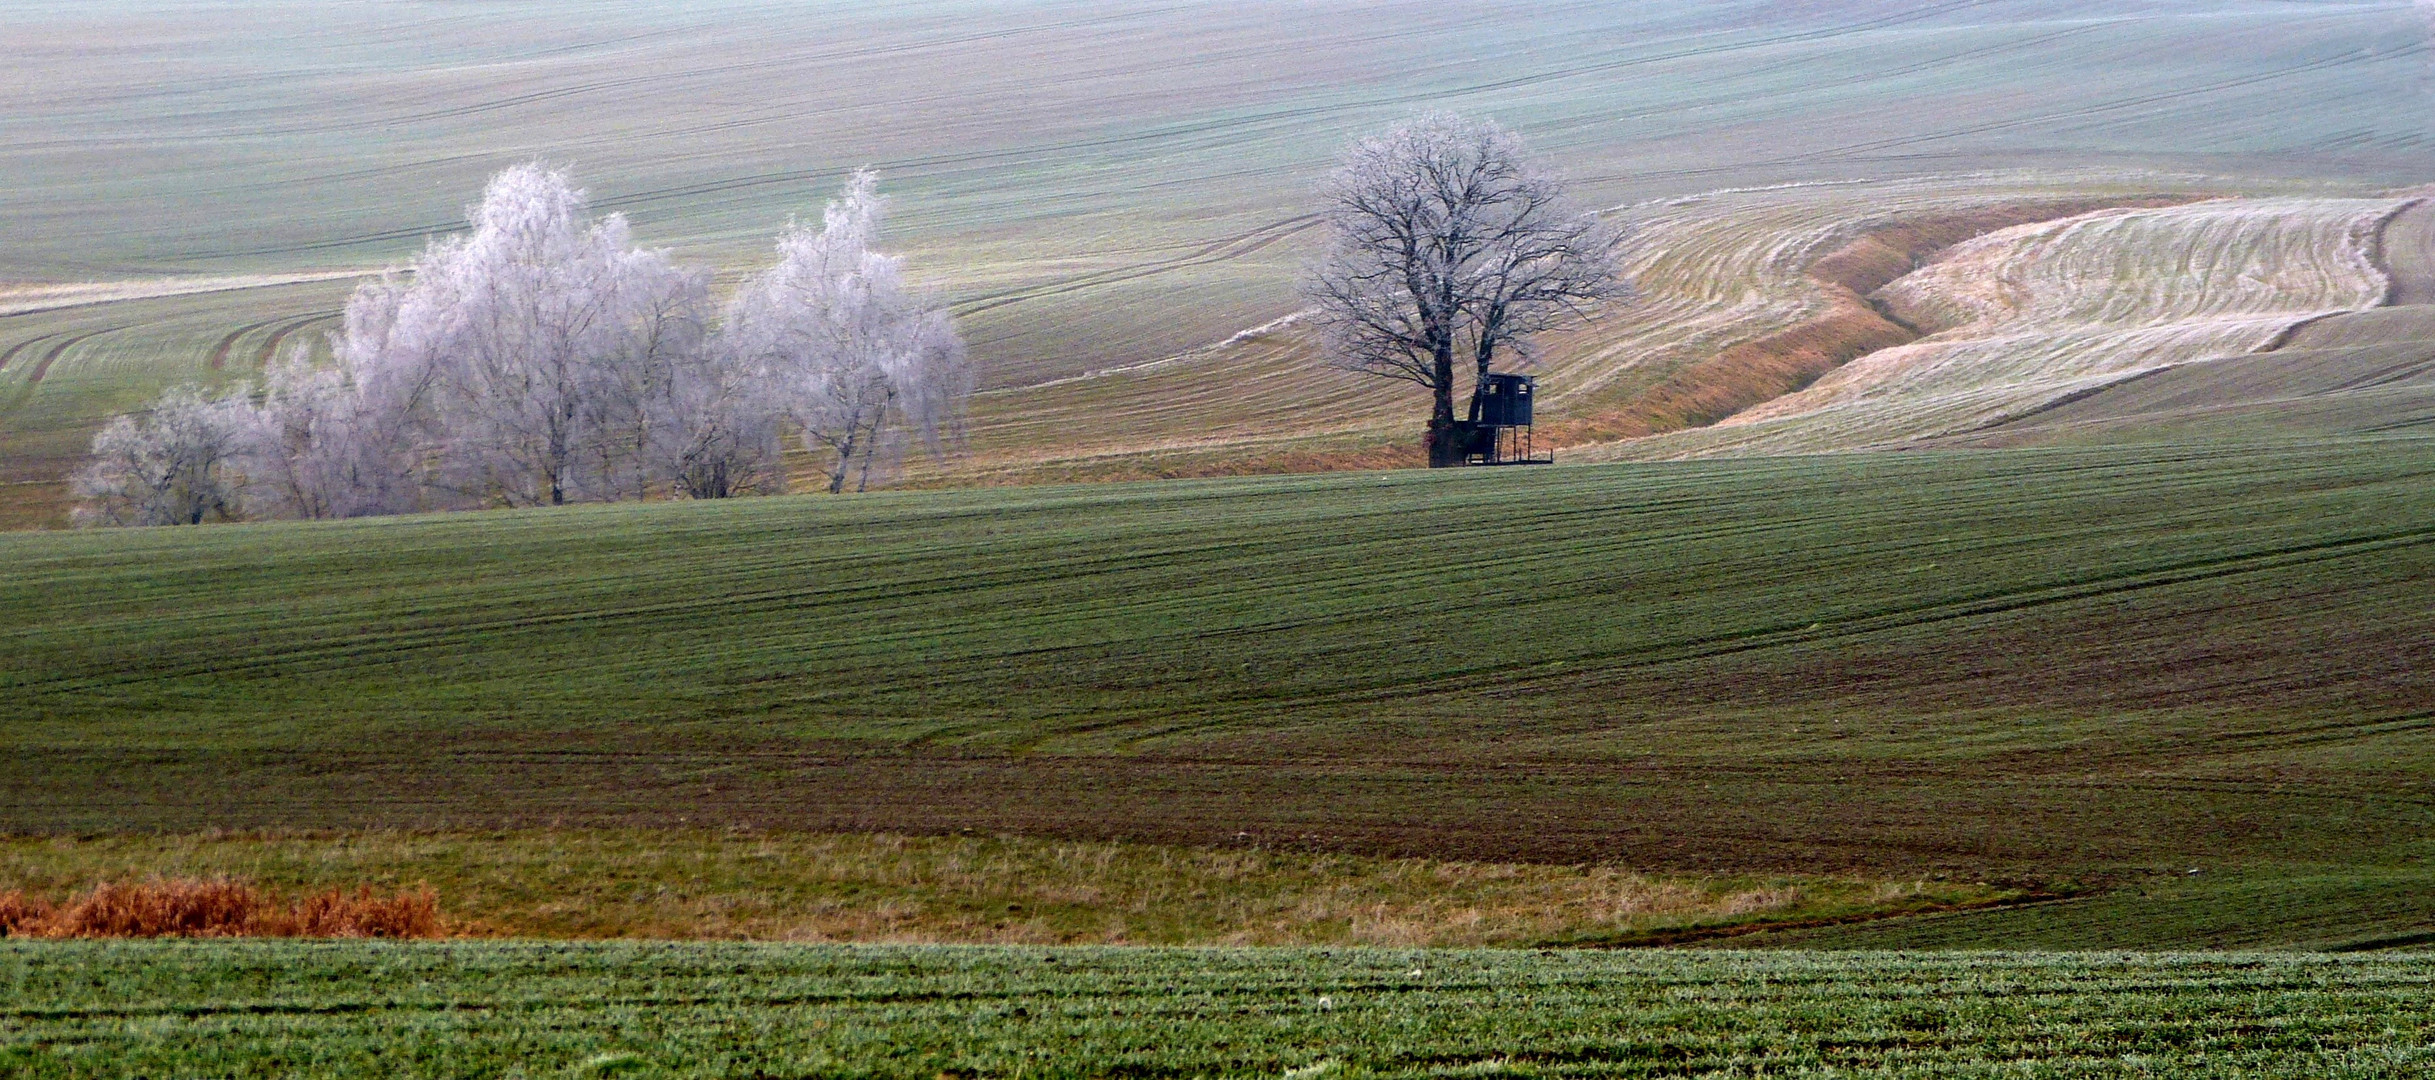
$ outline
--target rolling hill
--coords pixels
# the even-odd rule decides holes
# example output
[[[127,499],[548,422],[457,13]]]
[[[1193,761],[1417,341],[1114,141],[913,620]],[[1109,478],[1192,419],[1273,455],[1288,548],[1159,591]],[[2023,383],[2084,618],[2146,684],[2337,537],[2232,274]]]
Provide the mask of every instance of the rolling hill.
[[[1388,389],[1314,372],[1290,324],[1292,272],[1309,248],[1311,184],[1345,140],[1433,106],[1499,117],[1566,168],[1588,205],[1613,207],[1644,231],[1647,301],[1544,350],[1560,442],[1596,442],[1704,423],[1810,380],[1872,339],[1783,340],[1840,299],[1806,265],[1909,212],[1943,245],[2023,220],[2012,211],[2224,194],[2363,197],[2426,178],[2435,155],[2422,110],[2390,107],[2421,92],[2427,28],[2413,4],[2145,3],[2128,7],[2066,0],[1820,5],[1774,3],[1254,5],[988,5],[935,0],[880,8],[726,2],[670,13],[549,3],[331,9],[319,4],[17,6],[0,57],[24,78],[0,94],[0,355],[0,526],[62,524],[63,476],[99,423],[177,381],[245,378],[271,341],[309,341],[330,325],[343,283],[302,283],[57,306],[74,286],[90,301],[191,280],[377,270],[453,227],[485,174],[531,156],[568,162],[648,240],[740,273],[788,215],[808,212],[856,165],[886,172],[913,263],[955,306],[988,376],[970,460],[919,481],[943,484],[1273,471],[1403,463],[1412,455],[1406,404]]]
[[[0,606],[20,616],[1,631],[0,829],[30,832],[723,824],[770,829],[1010,832],[1449,857],[1618,862],[1652,868],[1971,874],[2101,884],[2197,866],[2215,877],[2400,875],[2399,900],[2347,929],[2358,940],[2423,924],[2426,754],[2435,456],[2424,441],[2389,438],[2250,449],[2149,447],[1860,455],[1460,473],[1417,472],[679,504],[0,538]]]

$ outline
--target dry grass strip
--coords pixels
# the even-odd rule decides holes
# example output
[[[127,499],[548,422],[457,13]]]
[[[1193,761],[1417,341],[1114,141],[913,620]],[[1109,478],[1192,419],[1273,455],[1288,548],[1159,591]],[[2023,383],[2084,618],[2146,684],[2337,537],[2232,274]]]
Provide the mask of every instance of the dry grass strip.
[[[104,882],[59,904],[17,891],[0,893],[0,936],[30,938],[287,937],[310,938],[434,938],[444,935],[435,892],[426,886],[384,897],[365,885],[350,893],[334,887],[291,903],[244,882],[225,879],[176,879],[126,883]]]

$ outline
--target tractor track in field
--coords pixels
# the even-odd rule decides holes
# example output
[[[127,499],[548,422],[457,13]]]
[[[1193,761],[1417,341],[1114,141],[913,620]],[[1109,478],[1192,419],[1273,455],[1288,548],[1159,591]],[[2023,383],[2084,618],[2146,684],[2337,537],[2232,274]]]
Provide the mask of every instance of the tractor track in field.
[[[260,348],[256,359],[258,366],[267,365],[273,362],[280,347],[288,337],[307,327],[339,317],[344,312],[332,310],[311,313],[294,319],[271,333]]]
[[[67,336],[45,351],[29,372],[26,381],[19,388],[9,406],[9,411],[20,409],[32,396],[54,363],[70,349],[88,340],[129,328],[128,324]]]
[[[2435,529],[2340,539],[2124,572],[2077,584],[2036,586],[1846,617],[1822,628],[1812,624],[1754,629],[1676,645],[1658,654],[1583,654],[1562,659],[1567,667],[1596,664],[1601,678],[1628,672],[1789,646],[1809,645],[2138,592],[2346,558],[2361,554],[2435,543]],[[1481,689],[1483,682],[1503,682],[1499,688],[1511,693],[1529,693],[1539,678],[1510,679],[1505,676],[1546,669],[1548,661],[1535,661],[1464,669],[1421,682],[1402,679],[1390,685],[1335,692],[1312,700],[1330,704],[1370,703]],[[1563,676],[1578,687],[1578,673]]]
[[[282,316],[250,323],[231,331],[220,340],[208,356],[207,365],[212,371],[223,371],[238,342],[246,336],[268,327],[278,326],[254,353],[255,366],[265,366],[275,360],[279,346],[290,336],[307,326],[334,318],[342,314],[338,309],[308,313],[301,316]]]
[[[216,345],[207,357],[207,366],[214,371],[224,370],[228,358],[235,345],[244,336],[279,321],[275,318],[247,324],[229,332]]]
[[[21,393],[30,392],[43,380],[52,364],[62,357],[70,348],[96,337],[130,328],[124,325],[78,334],[59,342],[46,352],[31,370]]]
[[[9,363],[22,354],[42,343],[58,336],[58,332],[30,338],[20,342],[0,354],[0,371],[5,371]]]

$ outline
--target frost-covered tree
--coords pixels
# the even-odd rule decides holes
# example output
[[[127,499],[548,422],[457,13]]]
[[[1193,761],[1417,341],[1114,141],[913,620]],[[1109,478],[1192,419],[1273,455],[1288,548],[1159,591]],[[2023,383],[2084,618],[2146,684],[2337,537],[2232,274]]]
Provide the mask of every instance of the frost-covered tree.
[[[651,452],[657,474],[665,478],[673,493],[696,499],[722,498],[753,493],[776,493],[784,491],[779,425],[779,406],[769,381],[756,373],[722,341],[682,359],[670,370],[668,382],[654,409]]]
[[[252,409],[245,458],[251,483],[247,510],[256,517],[341,518],[411,510],[417,504],[410,451],[376,406],[369,402],[349,366],[317,367],[304,347],[292,348],[265,370],[267,383],[259,404]]]
[[[191,387],[168,390],[143,417],[119,416],[97,434],[92,447],[93,459],[71,482],[79,503],[72,514],[76,524],[122,526],[187,525],[240,518],[246,480],[242,464],[251,440],[252,410],[242,388],[216,400]]]
[[[746,282],[729,306],[722,333],[725,350],[768,380],[810,451],[822,464],[829,492],[866,488],[916,438],[936,453],[955,433],[973,384],[970,365],[947,312],[929,305],[902,280],[902,258],[873,250],[884,208],[873,173],[856,173],[841,197],[826,208],[821,229],[792,225],[778,243],[779,263]]]
[[[1459,373],[1472,376],[1471,422],[1478,419],[1480,379],[1506,351],[1526,360],[1527,338],[1599,301],[1627,294],[1617,270],[1618,233],[1566,205],[1560,181],[1528,158],[1517,138],[1498,126],[1436,113],[1353,146],[1323,188],[1330,243],[1304,281],[1336,367],[1419,384],[1433,396],[1428,439],[1431,465],[1459,464],[1463,455],[1454,403]]]
[[[666,386],[671,366],[701,342],[707,275],[675,265],[661,253],[634,248],[622,215],[591,219],[585,196],[562,172],[527,165],[506,170],[492,179],[467,235],[435,243],[416,264],[412,285],[373,293],[368,302],[396,304],[384,320],[384,340],[368,345],[417,392],[414,407],[430,445],[431,482],[459,503],[534,505],[640,497],[648,486],[649,396]]]
[[[954,434],[972,379],[948,315],[925,305],[902,281],[900,259],[872,251],[881,207],[871,176],[859,175],[818,231],[789,226],[778,266],[746,283],[717,335],[708,327],[708,274],[635,246],[620,215],[592,218],[584,195],[563,173],[528,164],[494,176],[464,235],[432,243],[409,269],[363,284],[350,300],[327,367],[297,349],[272,364],[259,403],[172,393],[147,421],[114,423],[96,443],[97,461],[80,482],[89,523],[138,523],[236,516],[239,478],[249,481],[243,509],[258,516],[324,518],[496,505],[539,505],[671,495],[705,499],[783,490],[780,429],[791,422],[823,457],[829,490],[867,486],[911,437],[937,449]]]

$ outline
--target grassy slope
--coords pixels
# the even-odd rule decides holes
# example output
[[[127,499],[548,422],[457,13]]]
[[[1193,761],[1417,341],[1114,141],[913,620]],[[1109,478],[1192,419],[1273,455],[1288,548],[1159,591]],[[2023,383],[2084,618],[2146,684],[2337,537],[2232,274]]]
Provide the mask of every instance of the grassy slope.
[[[432,886],[451,935],[523,938],[672,938],[905,943],[1465,946],[1656,942],[1724,937],[1764,928],[2015,902],[2020,891],[1949,876],[1904,880],[1774,875],[1649,875],[1627,867],[1395,860],[1300,852],[1069,842],[1015,837],[759,834],[724,831],[616,829],[497,832],[0,838],[0,893],[19,889],[57,904],[102,883],[167,877],[239,879],[273,894],[295,896],[368,884],[387,891]]]
[[[2415,1075],[2435,1065],[2426,1043],[2435,1030],[2435,966],[2425,956],[2347,959],[2247,955],[1827,956],[1654,953],[1145,950],[849,949],[757,946],[255,944],[222,942],[0,947],[0,1068],[23,1077],[173,1075],[526,1076],[1004,1075],[1573,1076],[1767,1075],[2369,1078]]]
[[[2435,570],[2435,447],[2407,440],[2249,450],[2014,451],[795,499],[1,539],[0,662],[0,827],[17,830],[537,823],[733,824],[820,829],[980,829],[1494,858],[1612,859],[1648,867],[1915,870],[2109,878],[2170,868],[2340,874],[2416,865],[2427,853],[2431,618],[2421,585]],[[2431,919],[2422,898],[2371,927]]]

